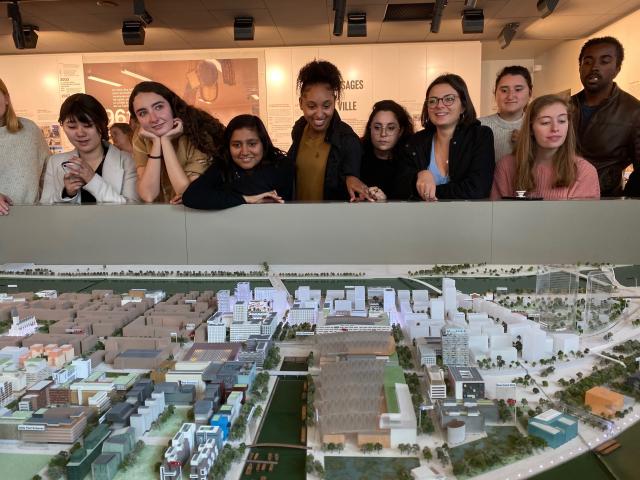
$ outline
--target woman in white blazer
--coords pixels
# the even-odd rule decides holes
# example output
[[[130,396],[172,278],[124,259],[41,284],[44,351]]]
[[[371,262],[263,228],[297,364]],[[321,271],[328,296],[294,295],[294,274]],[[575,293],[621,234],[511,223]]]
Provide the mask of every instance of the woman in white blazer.
[[[104,108],[94,97],[84,94],[76,94],[67,98],[61,107],[59,121],[75,150],[50,157],[46,169],[42,194],[40,202],[46,204],[62,202],[83,204],[92,203],[124,203],[138,201],[136,186],[137,178],[135,164],[129,154],[108,143],[108,117]]]

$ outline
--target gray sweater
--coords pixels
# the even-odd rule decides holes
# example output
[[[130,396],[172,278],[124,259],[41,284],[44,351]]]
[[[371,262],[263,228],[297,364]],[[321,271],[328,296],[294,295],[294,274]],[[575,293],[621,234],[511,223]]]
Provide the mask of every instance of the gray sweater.
[[[493,132],[494,140],[495,159],[496,163],[504,156],[513,153],[515,146],[511,141],[513,130],[520,130],[522,125],[523,117],[518,120],[511,122],[503,120],[497,113],[489,116],[479,118],[480,124],[490,127]]]
[[[7,195],[16,204],[34,204],[38,198],[40,180],[43,167],[50,153],[42,132],[38,126],[30,120],[23,118],[19,118],[23,128],[15,133],[10,133],[5,126],[0,128],[0,193]]]

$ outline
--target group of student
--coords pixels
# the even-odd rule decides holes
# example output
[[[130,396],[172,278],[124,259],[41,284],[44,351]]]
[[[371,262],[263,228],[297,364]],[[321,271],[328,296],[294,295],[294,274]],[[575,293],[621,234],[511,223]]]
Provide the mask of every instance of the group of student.
[[[405,108],[390,99],[375,103],[361,139],[335,110],[343,89],[343,77],[332,62],[315,60],[301,68],[297,80],[302,115],[292,128],[292,145],[287,153],[275,148],[260,117],[247,114],[235,116],[226,127],[210,114],[190,105],[163,84],[147,81],[135,85],[128,101],[135,132],[126,124],[114,124],[109,132],[107,111],[94,97],[86,94],[71,95],[61,105],[59,122],[75,150],[50,156],[42,134],[33,122],[15,116],[6,87],[0,79],[0,214],[7,214],[12,203],[172,202],[200,209],[222,209],[246,203],[280,203],[290,201],[356,201],[530,198],[557,199],[598,198],[602,196],[640,196],[640,102],[613,83],[625,55],[621,44],[611,36],[588,40],[579,55],[580,76],[584,89],[569,99],[556,95],[543,95],[531,101],[533,88],[530,72],[522,66],[505,67],[497,76],[495,84],[496,114],[478,119],[464,79],[454,74],[442,74],[428,86],[421,116],[422,130],[414,133],[413,122]],[[632,163],[636,167],[622,192],[622,171]]]

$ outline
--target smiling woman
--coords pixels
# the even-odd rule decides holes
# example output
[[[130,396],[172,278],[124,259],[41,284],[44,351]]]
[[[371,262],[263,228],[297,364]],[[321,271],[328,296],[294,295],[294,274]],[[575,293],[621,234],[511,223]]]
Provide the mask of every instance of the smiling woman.
[[[422,122],[425,128],[409,139],[404,146],[402,157],[399,162],[399,172],[396,179],[396,191],[401,192],[404,198],[431,201],[439,199],[481,199],[489,196],[495,166],[492,130],[480,124],[476,117],[476,113],[465,82],[462,78],[454,74],[445,74],[435,79],[428,87],[422,111]]]
[[[68,139],[75,148],[73,151],[52,156],[48,161],[45,174],[41,203],[47,204],[56,203],[124,203],[138,200],[136,189],[136,175],[134,162],[129,154],[108,143],[108,118],[105,109],[94,97],[84,94],[74,94],[67,98],[61,106],[59,120]]]
[[[205,173],[188,186],[182,197],[183,202],[187,207],[211,210],[223,209],[243,204],[280,203],[291,200],[293,187],[293,168],[286,155],[274,146],[260,117],[249,115],[239,115],[231,120],[225,131],[224,138],[224,149],[220,160],[211,165]]]
[[[224,126],[215,118],[207,113],[188,104],[176,94],[164,85],[156,82],[145,81],[138,84],[133,90],[129,99],[129,108],[131,117],[136,119],[139,125],[133,140],[134,157],[139,177],[138,191],[143,201],[150,202],[165,202],[180,203],[182,194],[188,186],[204,172],[218,154],[222,141]]]

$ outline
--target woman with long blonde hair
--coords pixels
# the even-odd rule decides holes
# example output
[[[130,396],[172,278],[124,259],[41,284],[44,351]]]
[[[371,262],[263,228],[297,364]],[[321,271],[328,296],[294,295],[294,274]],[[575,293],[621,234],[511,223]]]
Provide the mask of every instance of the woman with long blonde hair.
[[[13,108],[8,90],[4,82],[0,78],[0,215],[7,215],[12,204],[34,204],[38,198],[40,176],[45,162],[49,155],[49,151],[42,132],[36,124],[28,119],[17,117]]]
[[[491,194],[493,200],[522,195],[515,192],[524,192],[525,196],[551,200],[572,199],[599,198],[600,194],[598,178],[596,170],[590,163],[576,154],[576,141],[567,99],[557,95],[546,95],[537,98],[532,102],[526,112],[514,155],[506,155],[497,163]]]

